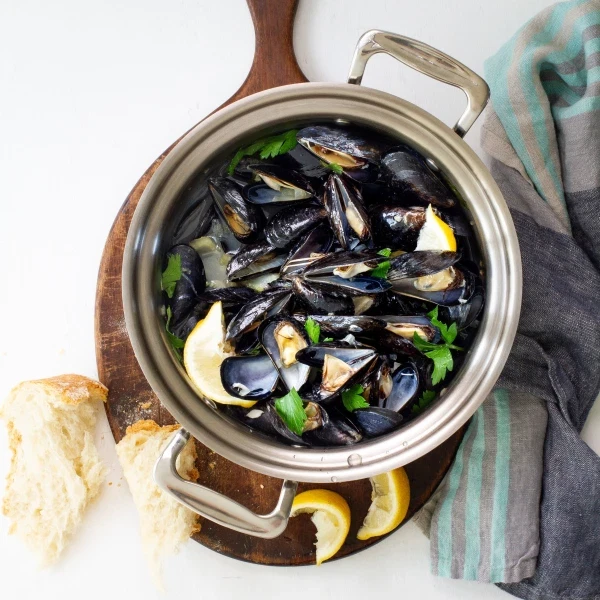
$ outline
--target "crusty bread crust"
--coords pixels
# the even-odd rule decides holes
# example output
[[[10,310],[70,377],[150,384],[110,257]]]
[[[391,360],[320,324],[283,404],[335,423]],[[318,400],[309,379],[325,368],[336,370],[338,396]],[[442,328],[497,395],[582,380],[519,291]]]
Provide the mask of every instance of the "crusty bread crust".
[[[66,374],[45,379],[26,381],[19,384],[10,392],[15,393],[23,387],[31,386],[40,387],[48,394],[54,396],[61,401],[66,404],[75,406],[83,402],[88,401],[93,402],[99,400],[107,402],[108,388],[99,382],[84,376],[73,374]]]

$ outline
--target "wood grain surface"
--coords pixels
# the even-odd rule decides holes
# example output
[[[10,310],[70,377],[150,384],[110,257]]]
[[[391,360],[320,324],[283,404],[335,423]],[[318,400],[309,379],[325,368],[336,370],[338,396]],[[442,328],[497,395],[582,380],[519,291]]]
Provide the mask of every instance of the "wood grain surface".
[[[144,173],[123,204],[108,236],[99,270],[95,312],[95,333],[97,364],[100,380],[110,389],[106,410],[111,429],[116,442],[122,438],[127,427],[139,419],[152,419],[161,424],[174,423],[173,419],[152,391],[137,363],[125,327],[121,293],[121,270],[124,247],[132,215],[149,180],[176,141]],[[251,94],[273,87],[307,81],[296,62],[293,48],[293,22],[298,0],[247,0],[256,33],[255,55],[249,75],[240,88],[223,106]],[[196,541],[224,555],[264,565],[305,565],[314,563],[314,529],[307,514],[292,519],[283,536],[270,541],[237,533],[204,519],[201,531],[193,537]],[[279,496],[281,481],[244,469],[197,443],[199,482],[242,503],[258,513],[270,512]],[[464,427],[435,450],[406,467],[411,485],[411,502],[406,521],[425,503],[442,479],[452,460],[463,434]],[[368,480],[318,486],[338,491],[347,499],[352,511],[352,526],[347,541],[336,557],[341,558],[376,543],[378,539],[359,541],[355,535],[371,502],[371,487]],[[299,492],[315,486],[311,484],[300,484]]]

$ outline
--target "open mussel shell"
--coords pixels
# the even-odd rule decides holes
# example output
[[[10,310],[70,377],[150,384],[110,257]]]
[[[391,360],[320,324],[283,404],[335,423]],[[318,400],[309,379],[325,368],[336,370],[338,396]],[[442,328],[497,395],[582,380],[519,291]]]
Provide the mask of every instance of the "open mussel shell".
[[[368,272],[374,269],[383,262],[390,260],[386,257],[378,254],[376,250],[366,250],[364,251],[342,251],[329,254],[318,259],[308,265],[304,272],[305,276],[335,275],[342,278],[351,278]]]
[[[485,294],[484,289],[480,282],[476,282],[471,296],[468,301],[449,306],[444,306],[440,311],[440,317],[443,321],[450,322],[455,322],[459,331],[467,328],[475,322],[479,316],[485,303]]]
[[[199,295],[204,291],[206,284],[206,279],[203,265],[201,260],[197,253],[194,249],[187,245],[179,244],[170,249],[167,255],[179,256],[181,261],[181,277],[177,282],[172,296],[169,300],[169,304],[171,311],[171,327],[178,325],[187,318],[198,301]]]
[[[235,287],[231,287],[210,289],[205,290],[200,296],[200,300],[211,304],[220,301],[225,305],[229,304],[233,305],[246,303],[256,298],[257,294],[254,290],[244,286],[239,286]]]
[[[425,207],[407,207],[396,205],[377,205],[370,208],[369,213],[373,238],[377,240],[377,244],[384,244],[399,250],[410,251],[415,249],[420,231],[426,220]]]
[[[265,227],[264,232],[266,240],[273,246],[277,248],[285,248],[301,236],[321,222],[327,217],[327,212],[323,207],[310,204],[302,206],[293,206],[287,207],[277,213],[270,219]]]
[[[207,197],[203,197],[200,201],[194,204],[183,217],[173,236],[174,244],[188,244],[190,241],[205,235],[210,228],[213,220],[216,216],[214,205],[209,196],[206,186],[204,186],[205,191]]]
[[[387,280],[375,277],[361,276],[348,279],[332,275],[327,276],[313,277],[306,277],[314,287],[320,287],[327,291],[334,293],[343,294],[350,296],[368,296],[383,293],[390,289],[393,286]]]
[[[226,178],[210,178],[208,186],[216,207],[221,216],[228,226],[237,240],[247,243],[255,241],[264,225],[264,217],[260,208],[249,203],[243,198],[237,184]]]
[[[308,347],[308,341],[305,330],[300,324],[290,317],[275,316],[262,323],[258,333],[259,341],[272,362],[288,391],[294,388],[298,391],[307,382],[311,367],[296,360],[297,353]]]
[[[463,304],[469,301],[477,284],[477,278],[471,272],[456,266],[435,274],[409,279],[402,279],[391,282],[395,292],[444,306],[453,306]]]
[[[402,423],[403,419],[402,415],[392,410],[378,407],[368,407],[370,408],[357,409],[351,413],[351,418],[363,432],[367,437],[376,437],[388,433],[397,427]]]
[[[414,199],[426,204],[448,208],[456,205],[456,199],[448,187],[428,165],[423,156],[408,146],[401,145],[386,153],[381,159],[381,171],[384,181],[391,187],[401,192],[408,194]]]
[[[241,276],[249,273],[244,273],[248,267],[257,263],[263,264],[271,260],[276,255],[274,246],[265,241],[260,241],[255,243],[242,246],[233,256],[227,265],[226,272],[228,279],[232,281]]]
[[[272,202],[280,202],[304,200],[313,196],[314,192],[311,184],[307,178],[297,171],[273,164],[259,163],[249,167],[267,186],[278,193],[277,196],[274,196]],[[252,201],[248,195],[248,200]]]
[[[383,315],[380,318],[386,322],[386,329],[397,335],[407,339],[412,340],[416,332],[420,337],[426,341],[433,343],[439,343],[440,335],[439,329],[432,324],[431,320],[424,316]]]
[[[306,441],[312,446],[345,446],[355,444],[362,440],[363,436],[354,423],[340,412],[332,408],[328,411],[320,405],[316,405],[320,411],[320,415],[321,425],[305,432],[302,437]]]
[[[291,299],[292,295],[291,290],[287,287],[282,286],[270,288],[261,293],[242,307],[229,323],[226,334],[226,340],[234,339],[255,327],[262,321],[269,316],[279,313],[288,303]]]
[[[376,406],[382,406],[385,400],[391,392],[393,387],[392,373],[393,361],[385,355],[381,355],[378,359],[377,363],[369,379],[365,381],[364,387],[366,392],[365,396],[369,399],[370,404]]]
[[[300,239],[292,249],[281,269],[282,275],[288,275],[304,271],[306,267],[316,260],[319,255],[325,255],[332,247],[334,240],[333,234],[328,224],[323,222],[310,231],[304,238]]]
[[[352,345],[340,341],[333,343],[323,343],[311,346],[297,353],[297,359],[302,362],[322,369],[321,385],[315,391],[317,400],[330,402],[345,390],[357,383],[364,381],[368,376],[377,356],[373,348],[358,345]]]
[[[354,128],[350,130],[342,128],[320,125],[306,127],[298,132],[297,137],[299,144],[308,150],[324,163],[340,165],[350,177],[362,182],[373,181],[377,178],[379,171],[378,164],[382,154],[391,145],[380,138],[377,139],[370,135]]]
[[[308,315],[310,316],[298,315],[297,319],[304,323],[307,318],[310,318],[319,324],[322,333],[332,337],[343,337],[349,334],[359,336],[373,331],[385,329],[386,325],[385,321],[375,317],[347,315]]]
[[[260,354],[255,356],[236,356],[226,358],[221,365],[221,380],[224,388],[230,395],[247,400],[259,400],[269,398],[273,395],[278,383],[279,375],[271,360],[267,355]]]
[[[323,197],[323,203],[327,210],[330,226],[342,248],[346,250],[350,247],[351,237],[355,236],[363,242],[371,237],[371,225],[358,188],[346,178],[333,173],[328,178],[324,188]]]
[[[420,353],[411,341],[386,329],[377,330],[363,334],[363,337],[379,351],[384,354],[392,354],[400,356],[408,356],[412,357],[419,356]]]
[[[390,259],[390,268],[387,275],[387,279],[393,282],[399,280],[413,278],[418,278],[438,273],[451,267],[457,263],[460,259],[460,253],[448,251],[414,251],[405,253]]]
[[[235,417],[248,426],[270,436],[278,437],[293,445],[304,446],[308,444],[299,436],[290,431],[281,419],[276,410],[272,399],[256,403],[248,412],[235,411]]]
[[[355,313],[355,306],[353,300],[349,295],[336,292],[325,291],[323,287],[317,286],[299,276],[292,277],[292,289],[295,296],[306,308],[308,312],[315,314],[329,315],[336,314],[342,315]]]
[[[421,388],[419,370],[415,364],[410,362],[405,364],[399,365],[391,375],[392,387],[390,392],[387,397],[379,401],[379,406],[396,412],[400,412],[409,407],[418,399]]]

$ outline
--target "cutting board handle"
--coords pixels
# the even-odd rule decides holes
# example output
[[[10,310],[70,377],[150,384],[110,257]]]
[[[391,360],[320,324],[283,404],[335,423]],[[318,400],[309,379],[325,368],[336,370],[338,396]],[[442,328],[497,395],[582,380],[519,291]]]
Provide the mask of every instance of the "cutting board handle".
[[[247,0],[255,31],[255,50],[253,62],[247,78],[239,89],[225,104],[230,103],[257,92],[279,86],[307,81],[298,64],[295,55],[293,45],[293,29],[298,0]]]

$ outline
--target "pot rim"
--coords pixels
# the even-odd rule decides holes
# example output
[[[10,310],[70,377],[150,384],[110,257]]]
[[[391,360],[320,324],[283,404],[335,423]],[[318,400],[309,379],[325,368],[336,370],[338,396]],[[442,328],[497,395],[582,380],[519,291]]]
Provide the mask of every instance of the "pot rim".
[[[214,113],[189,131],[167,155],[146,186],[131,222],[124,253],[122,277],[125,320],[135,355],[146,378],[162,403],[185,429],[209,448],[244,467],[274,477],[314,483],[353,480],[369,477],[412,462],[446,440],[470,418],[494,386],[511,349],[519,319],[522,281],[520,256],[516,234],[506,203],[487,168],[461,137],[432,115],[410,103],[385,92],[351,84],[303,83],[275,88],[246,97]],[[161,225],[187,182],[226,148],[231,150],[256,134],[297,122],[340,119],[379,129],[409,143],[435,162],[461,194],[471,213],[486,263],[486,305],[478,334],[459,373],[438,402],[406,426],[387,435],[352,446],[321,449],[296,448],[267,439],[234,422],[197,395],[182,366],[175,359],[164,334],[164,321],[160,315],[160,272],[164,240]]]

